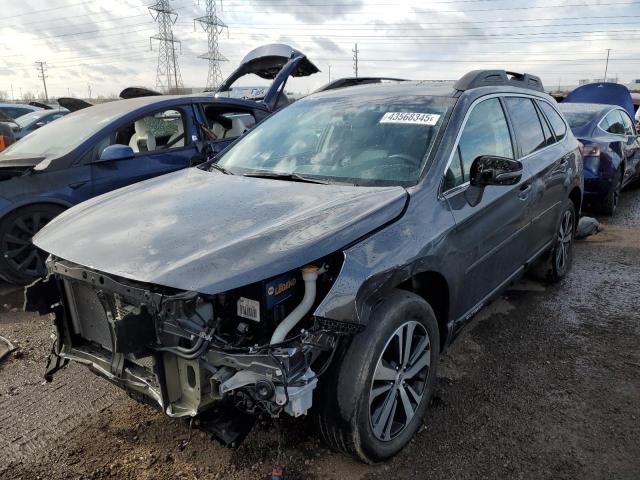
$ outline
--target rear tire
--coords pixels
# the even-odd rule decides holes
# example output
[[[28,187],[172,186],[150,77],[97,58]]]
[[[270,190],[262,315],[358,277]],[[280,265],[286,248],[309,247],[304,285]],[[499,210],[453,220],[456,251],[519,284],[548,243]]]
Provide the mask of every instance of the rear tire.
[[[573,244],[577,223],[576,210],[573,202],[569,200],[567,205],[563,211],[557,233],[555,237],[553,246],[550,251],[541,258],[532,269],[532,273],[537,279],[551,283],[556,283],[563,279],[571,268],[573,253]]]
[[[0,220],[0,276],[9,282],[20,285],[25,285],[32,282],[46,273],[44,262],[46,258],[46,254],[35,247],[31,242],[32,237],[51,220],[64,211],[62,207],[46,204],[25,206],[12,212]]]
[[[601,207],[601,212],[609,216],[613,216],[617,208],[621,191],[622,181],[622,170],[620,167],[615,174],[612,181],[612,185],[611,189],[604,198]]]
[[[366,463],[383,461],[397,454],[411,439],[420,426],[434,389],[440,344],[437,320],[429,304],[422,298],[408,291],[394,290],[377,306],[366,330],[354,337],[350,345],[346,346],[318,387],[316,418],[321,436],[330,447]]]

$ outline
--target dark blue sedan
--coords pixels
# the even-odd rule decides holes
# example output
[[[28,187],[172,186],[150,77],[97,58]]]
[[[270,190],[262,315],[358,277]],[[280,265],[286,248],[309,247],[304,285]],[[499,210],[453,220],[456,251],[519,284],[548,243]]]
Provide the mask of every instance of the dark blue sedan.
[[[89,198],[150,178],[198,164],[221,151],[260,121],[289,102],[281,89],[290,76],[306,76],[320,71],[302,53],[285,45],[266,45],[250,52],[220,90],[227,90],[239,78],[251,73],[273,81],[262,98],[248,100],[209,94],[171,96],[157,95],[134,98],[96,105],[79,110],[36,130],[0,154],[0,276],[9,282],[25,284],[44,273],[44,255],[31,244],[32,236],[62,211]]]
[[[585,201],[606,214],[614,215],[622,188],[635,181],[640,177],[640,146],[634,124],[627,111],[619,106],[590,103],[563,103],[558,104],[575,135],[584,145],[584,167]]]

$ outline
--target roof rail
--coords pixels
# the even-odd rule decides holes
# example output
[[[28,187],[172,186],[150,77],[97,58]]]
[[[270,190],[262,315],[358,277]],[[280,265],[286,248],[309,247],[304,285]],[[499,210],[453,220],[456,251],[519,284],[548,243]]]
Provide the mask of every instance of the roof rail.
[[[543,84],[540,78],[531,74],[511,72],[503,70],[475,70],[469,72],[459,79],[454,86],[455,90],[463,91],[484,86],[511,86],[544,92]]]
[[[405,79],[386,77],[346,77],[344,78],[337,79],[327,84],[312,93],[353,86],[368,84],[388,82],[399,82],[406,81]]]

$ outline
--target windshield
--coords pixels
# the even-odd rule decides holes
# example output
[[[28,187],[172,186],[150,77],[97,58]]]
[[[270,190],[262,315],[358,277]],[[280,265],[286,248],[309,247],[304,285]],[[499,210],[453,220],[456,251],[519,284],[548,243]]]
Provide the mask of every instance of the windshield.
[[[41,157],[56,156],[65,154],[78,146],[85,140],[103,128],[117,117],[122,115],[122,112],[109,112],[109,114],[100,114],[99,110],[94,111],[91,107],[67,115],[36,130],[17,142],[11,145],[0,154],[0,158],[7,156],[18,156]]]
[[[38,120],[42,117],[48,115],[51,111],[41,111],[43,112],[37,111],[39,112],[31,112],[27,114],[21,116],[13,120],[22,128]]]
[[[564,116],[569,124],[570,128],[578,128],[586,125],[594,117],[594,112],[579,112],[563,111]]]
[[[411,96],[396,97],[363,95],[346,95],[325,97],[308,97],[289,106],[271,117],[240,140],[219,159],[218,164],[235,174],[251,174],[257,172],[288,175],[293,174],[334,182],[364,185],[408,185],[416,182],[438,131],[453,100],[448,98]]]

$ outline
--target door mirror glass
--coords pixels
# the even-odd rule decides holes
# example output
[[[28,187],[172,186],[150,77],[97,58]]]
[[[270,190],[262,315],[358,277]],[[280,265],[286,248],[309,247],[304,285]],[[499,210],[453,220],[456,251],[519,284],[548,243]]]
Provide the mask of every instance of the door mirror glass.
[[[103,150],[98,161],[100,162],[107,161],[122,160],[129,159],[134,157],[134,151],[130,146],[126,145],[119,144],[115,144],[107,147]]]
[[[517,184],[521,179],[523,171],[523,164],[519,161],[503,157],[491,156],[479,156],[472,163],[470,174],[470,182],[472,186],[483,187],[490,185],[500,186]]]

